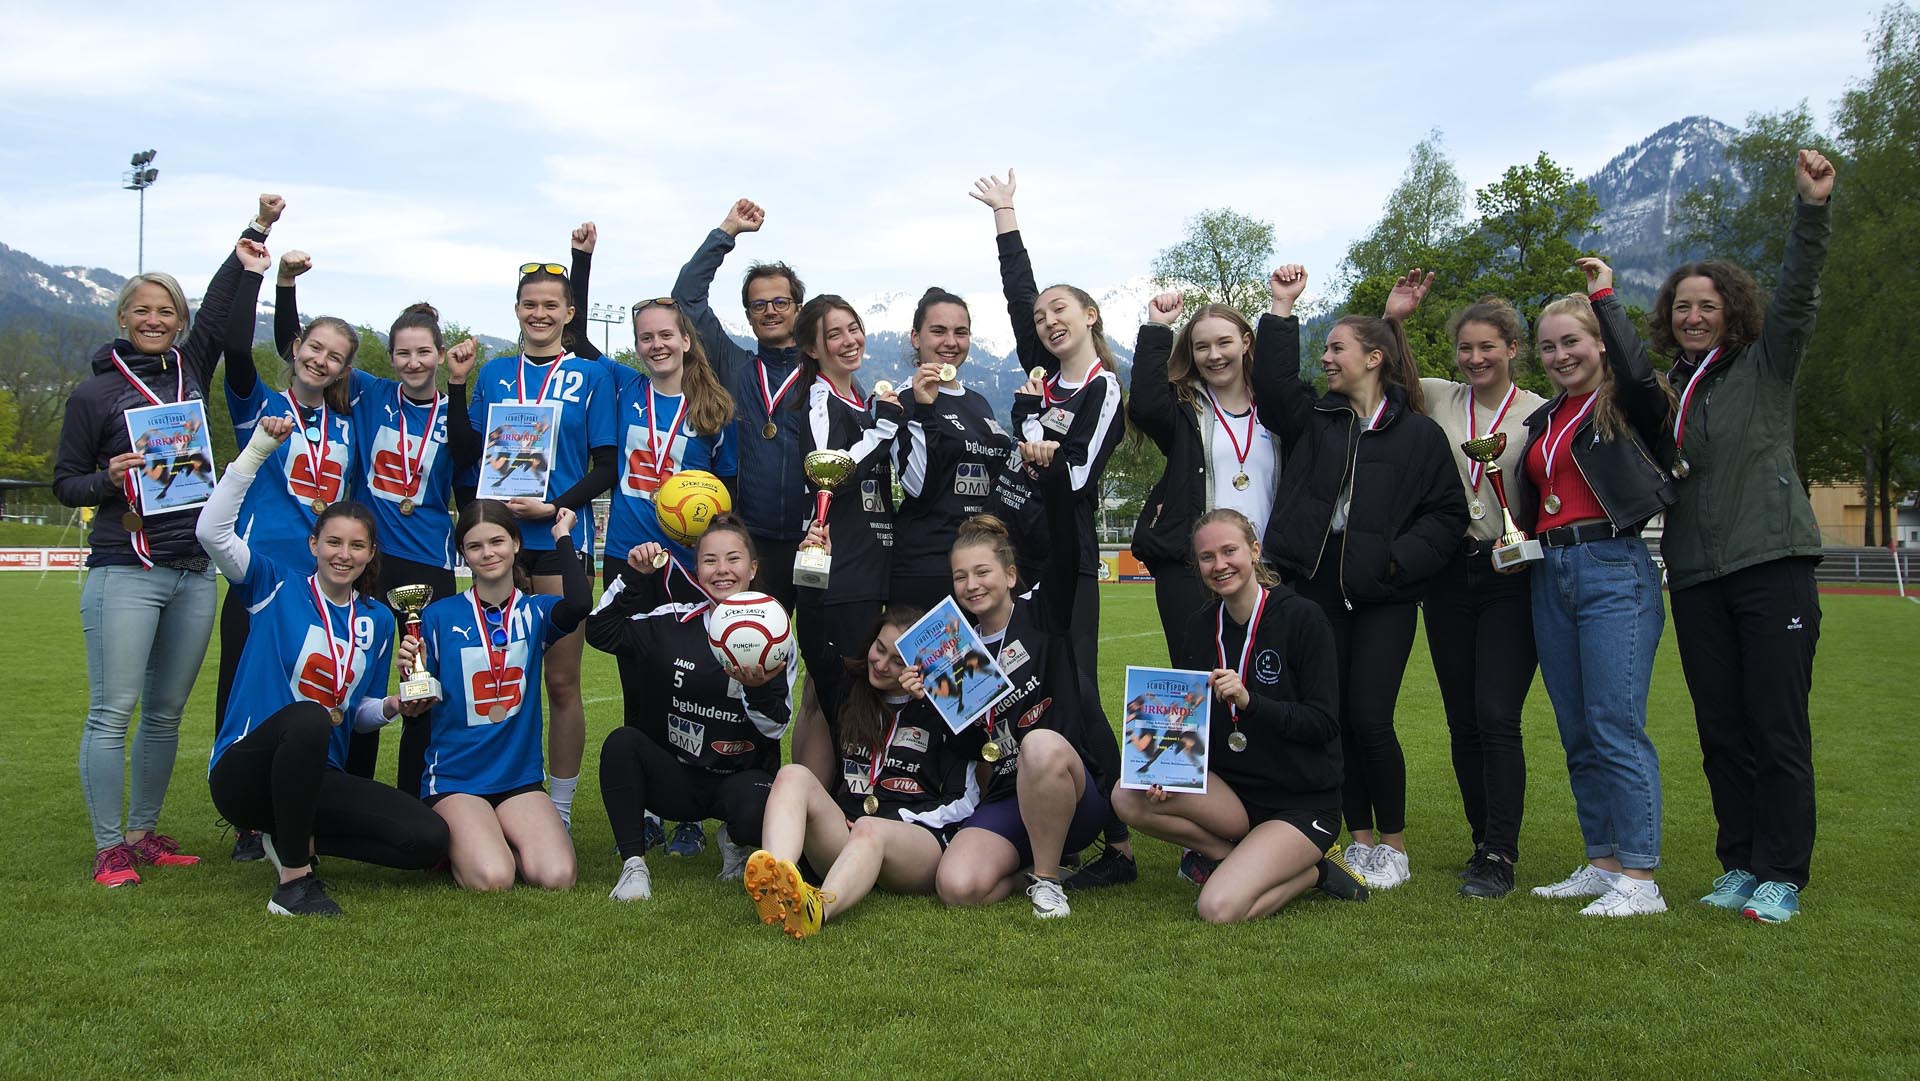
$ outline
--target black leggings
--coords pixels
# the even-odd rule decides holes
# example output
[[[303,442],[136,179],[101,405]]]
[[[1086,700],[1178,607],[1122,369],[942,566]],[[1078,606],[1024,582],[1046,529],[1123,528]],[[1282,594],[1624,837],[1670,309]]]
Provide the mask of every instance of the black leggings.
[[[383,555],[379,597],[384,601],[388,592],[397,586],[423,584],[433,587],[432,601],[454,596],[458,592],[453,572],[449,569]],[[402,793],[419,796],[430,732],[428,714],[402,718],[396,786]],[[380,746],[380,731],[356,733],[351,741],[345,768],[349,774],[370,779],[374,777]],[[401,613],[394,608],[398,633],[405,634]]]
[[[647,689],[649,666],[640,658],[624,652],[614,654],[622,689],[623,723],[629,727],[645,728],[645,704],[650,700]],[[609,555],[603,559],[603,588],[610,587],[617,578],[625,581],[625,589],[643,599],[644,610],[650,610],[667,602],[670,598],[664,582],[664,572],[642,575],[632,570],[624,559]],[[664,728],[656,717],[654,727],[659,737],[664,738]]]
[[[1457,557],[1429,581],[1423,604],[1426,638],[1442,697],[1450,735],[1452,762],[1474,843],[1515,862],[1519,859],[1518,839],[1523,816],[1526,770],[1522,738],[1522,710],[1538,665],[1531,616],[1531,573],[1504,574],[1493,571],[1488,553]]]
[[[1202,583],[1194,566],[1183,561],[1153,564],[1149,569],[1153,577],[1155,601],[1166,644],[1170,663],[1177,657],[1188,625],[1194,616],[1207,606],[1212,596]]]
[[[229,583],[219,614],[220,655],[216,688],[216,708],[214,720],[215,739],[226,715],[232,686],[236,675],[241,655],[250,627],[250,616],[237,585]]]
[[[406,870],[428,869],[447,857],[451,840],[445,822],[418,799],[372,781],[327,767],[327,752],[332,730],[325,708],[303,700],[281,709],[224,751],[211,770],[209,782],[213,805],[233,826],[270,833],[275,850],[288,867],[306,866],[310,844],[317,853]]]
[[[1293,583],[1297,591],[1321,605],[1333,629],[1340,675],[1340,710],[1344,779],[1342,790],[1343,814],[1351,831],[1373,830],[1395,835],[1405,830],[1406,786],[1405,759],[1393,725],[1395,705],[1411,649],[1416,621],[1416,606],[1411,603],[1361,603],[1347,610],[1338,579],[1339,559],[1323,558],[1318,576]]]
[[[713,816],[723,820],[733,844],[758,847],[772,775],[762,769],[749,769],[722,775],[683,764],[674,753],[634,727],[613,728],[603,743],[599,767],[603,801],[622,859],[645,855],[644,818],[648,810],[668,820],[699,822]]]

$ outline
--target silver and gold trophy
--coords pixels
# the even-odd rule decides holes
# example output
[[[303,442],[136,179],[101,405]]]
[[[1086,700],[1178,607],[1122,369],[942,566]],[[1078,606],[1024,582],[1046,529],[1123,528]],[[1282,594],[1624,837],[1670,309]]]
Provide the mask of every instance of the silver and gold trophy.
[[[1484,465],[1486,479],[1490,482],[1502,511],[1504,530],[1491,554],[1492,564],[1496,570],[1505,571],[1518,569],[1543,559],[1542,547],[1538,539],[1532,539],[1519,529],[1509,510],[1502,472],[1496,461],[1506,448],[1508,436],[1503,432],[1496,432],[1487,436],[1463,442],[1460,446],[1468,458]]]
[[[424,584],[403,585],[389,590],[386,596],[390,605],[403,615],[405,635],[418,638],[420,631],[420,611],[433,599],[433,586]],[[434,701],[443,698],[439,680],[424,671],[424,657],[416,655],[412,672],[402,672],[399,697],[402,702]]]
[[[827,520],[834,491],[852,475],[855,463],[852,455],[842,450],[821,449],[808,452],[803,459],[803,471],[807,478],[817,489],[815,522],[824,526]],[[795,585],[821,589],[827,588],[830,576],[831,557],[823,546],[807,546],[800,549],[796,555],[792,580]]]

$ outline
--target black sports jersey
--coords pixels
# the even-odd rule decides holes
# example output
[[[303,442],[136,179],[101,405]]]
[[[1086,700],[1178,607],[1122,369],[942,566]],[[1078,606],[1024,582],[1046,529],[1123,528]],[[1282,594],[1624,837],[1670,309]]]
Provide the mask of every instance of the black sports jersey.
[[[849,822],[866,814],[864,803],[869,793],[879,797],[878,816],[915,822],[940,831],[968,818],[981,797],[974,768],[976,759],[966,746],[956,746],[943,719],[927,701],[903,698],[883,704],[883,724],[888,740],[886,758],[875,775],[872,749],[865,745],[837,746],[842,778],[832,795]],[[838,718],[850,679],[859,679],[843,663],[815,675],[817,694],[833,731],[839,731]]]
[[[891,572],[891,549],[894,542],[891,449],[904,415],[899,405],[866,398],[856,382],[851,400],[839,396],[824,377],[817,377],[807,393],[806,424],[802,439],[803,453],[819,449],[845,450],[855,459],[852,474],[835,490],[827,521],[833,550],[830,583],[826,590],[801,589],[802,602],[818,604],[885,599]]]
[[[905,439],[895,439],[894,454],[904,498],[896,516],[894,573],[908,575],[945,575],[949,569],[949,550],[962,522],[986,509],[996,475],[1002,471],[1014,441],[994,415],[990,402],[973,390],[942,388],[933,403],[923,405],[916,400],[908,407]]]
[[[647,612],[623,576],[615,578],[586,622],[586,640],[598,650],[637,659],[649,668],[650,678],[645,681],[645,734],[673,750],[685,764],[716,773],[730,773],[761,765],[770,747],[775,750],[791,719],[792,666],[761,687],[746,687],[728,676],[708,645],[708,604],[669,603]]]
[[[1269,588],[1250,650],[1245,648],[1248,628],[1222,615],[1222,602],[1217,598],[1187,622],[1175,666],[1193,670],[1236,669],[1245,655],[1244,683],[1250,695],[1249,706],[1239,711],[1236,726],[1230,706],[1216,699],[1213,704],[1211,771],[1259,806],[1286,809],[1336,808],[1343,776],[1338,716],[1339,677],[1333,635],[1322,608],[1282,585]],[[1237,730],[1247,738],[1244,751],[1231,751],[1226,733]]]

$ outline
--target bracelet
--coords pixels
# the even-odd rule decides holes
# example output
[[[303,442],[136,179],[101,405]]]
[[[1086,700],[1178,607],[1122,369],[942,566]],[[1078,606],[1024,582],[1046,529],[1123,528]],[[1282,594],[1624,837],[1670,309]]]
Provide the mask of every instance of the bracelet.
[[[1013,211],[1014,207],[1010,205],[1006,206],[996,207],[992,209],[996,213],[1003,211]]]
[[[266,235],[270,235],[271,225],[264,225],[260,223],[257,217],[249,222],[248,228]]]
[[[1614,291],[1612,287],[1605,287],[1589,294],[1588,298],[1590,302],[1596,301],[1612,295]]]

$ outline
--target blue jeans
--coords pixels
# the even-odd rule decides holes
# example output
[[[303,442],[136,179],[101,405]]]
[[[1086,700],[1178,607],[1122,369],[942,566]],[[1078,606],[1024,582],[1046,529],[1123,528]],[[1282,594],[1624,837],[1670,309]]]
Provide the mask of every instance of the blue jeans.
[[[1626,869],[1651,869],[1660,865],[1661,793],[1657,751],[1646,733],[1646,706],[1655,652],[1665,624],[1659,574],[1642,539],[1622,537],[1545,550],[1545,561],[1533,572],[1532,613],[1541,674],[1553,704],[1566,757],[1577,816],[1589,859],[1613,857]]]
[[[79,774],[98,850],[123,842],[126,832],[154,830],[175,761],[181,715],[209,645],[217,588],[213,572],[191,573],[163,566],[108,565],[88,571],[82,590],[80,610],[88,660],[89,708],[80,745]],[[143,717],[133,743],[131,792],[123,832],[121,818],[126,769],[126,738],[135,704],[140,703]]]

